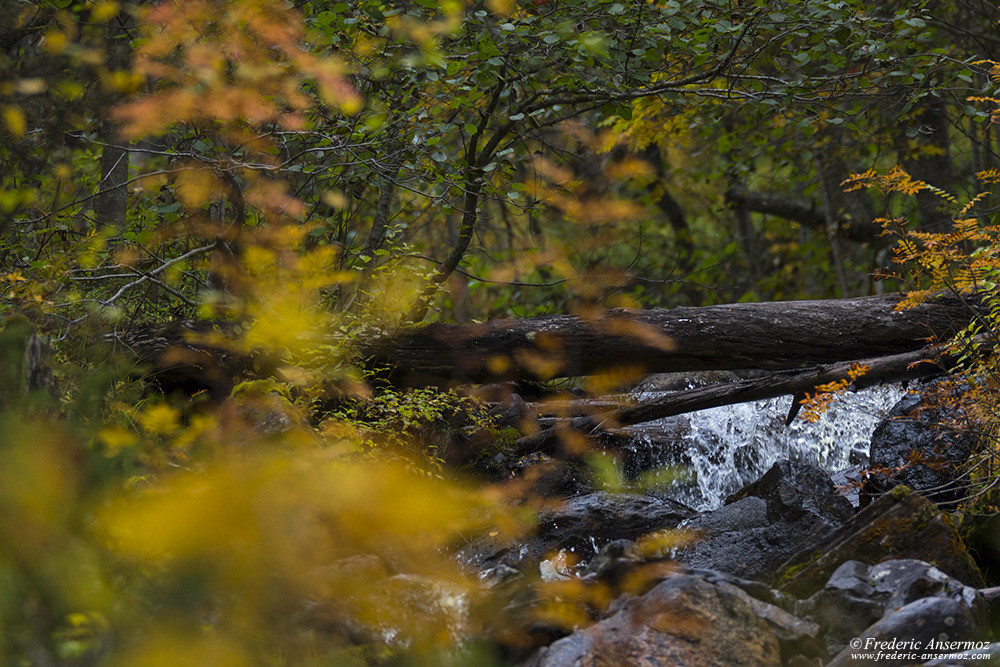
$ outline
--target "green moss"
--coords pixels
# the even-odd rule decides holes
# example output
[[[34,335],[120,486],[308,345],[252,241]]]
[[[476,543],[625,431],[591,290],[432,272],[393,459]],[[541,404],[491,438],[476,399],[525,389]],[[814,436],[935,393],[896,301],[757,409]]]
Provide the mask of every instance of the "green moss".
[[[3,324],[1,328],[6,331],[18,330],[19,331],[30,332],[34,330],[34,326],[28,318],[23,313],[17,312],[13,312],[6,315],[3,320]]]
[[[513,428],[496,429],[489,428],[485,430],[491,435],[489,444],[481,449],[475,457],[475,461],[479,462],[491,459],[500,454],[507,456],[513,454],[513,445],[521,436],[520,430]]]
[[[801,562],[790,566],[778,577],[776,583],[781,584],[788,582],[804,570],[814,564],[824,553],[820,548],[808,554]]]
[[[290,403],[292,400],[290,392],[287,386],[273,379],[260,379],[242,382],[236,385],[231,392],[231,396],[236,399],[257,398],[261,398],[275,392]]]
[[[519,429],[512,427],[497,429],[490,428],[486,430],[491,434],[492,447],[503,449],[507,449],[516,441],[522,437],[522,433]]]
[[[900,500],[913,494],[912,489],[904,485],[898,485],[889,491],[888,495],[893,498],[899,500]]]
[[[516,455],[513,445],[523,435],[517,428],[506,428],[500,429],[488,428],[484,429],[490,436],[489,443],[478,450],[466,464],[472,468],[480,468],[487,469],[492,467],[491,463],[499,457],[504,461],[508,461]]]

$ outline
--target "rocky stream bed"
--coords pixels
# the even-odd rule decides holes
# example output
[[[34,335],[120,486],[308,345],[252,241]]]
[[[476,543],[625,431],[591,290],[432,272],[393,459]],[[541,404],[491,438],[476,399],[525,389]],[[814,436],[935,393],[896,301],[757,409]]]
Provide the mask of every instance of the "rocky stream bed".
[[[1000,665],[999,625],[1000,587],[996,587],[1000,535],[991,534],[988,521],[958,515],[955,504],[968,482],[954,462],[966,460],[974,443],[970,436],[933,427],[935,413],[915,413],[921,397],[901,392],[880,396],[881,412],[861,425],[863,444],[858,446],[857,434],[835,429],[828,438],[792,430],[767,451],[726,451],[726,442],[710,442],[718,467],[729,466],[730,486],[756,467],[754,478],[724,497],[712,498],[695,481],[612,494],[568,464],[536,457],[509,473],[533,480],[530,489],[559,501],[543,513],[534,535],[512,544],[487,536],[474,540],[457,555],[463,565],[480,575],[485,587],[514,589],[527,576],[613,591],[611,604],[585,606],[590,621],[572,632],[531,621],[532,644],[511,653],[513,663],[550,667],[601,665]],[[664,463],[647,452],[671,450],[646,432],[622,456],[631,476],[640,480],[643,470]],[[689,463],[698,454],[682,443],[692,430],[691,420],[658,426]],[[880,470],[859,483],[861,466],[875,466]],[[758,437],[739,426],[733,442]],[[510,606],[531,604],[514,595]],[[713,492],[726,489],[715,478]]]

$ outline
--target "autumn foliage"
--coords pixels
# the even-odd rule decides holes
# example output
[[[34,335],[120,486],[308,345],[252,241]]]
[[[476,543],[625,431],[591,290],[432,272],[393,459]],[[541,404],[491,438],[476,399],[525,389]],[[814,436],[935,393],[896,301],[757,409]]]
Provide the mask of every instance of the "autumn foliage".
[[[456,563],[454,551],[476,537],[503,539],[530,531],[538,504],[509,505],[506,489],[458,479],[444,462],[448,444],[501,436],[490,414],[462,392],[392,389],[356,359],[357,342],[427,317],[463,321],[561,311],[592,317],[603,309],[857,293],[879,288],[867,276],[889,243],[900,270],[883,276],[891,286],[915,280],[908,305],[943,289],[986,300],[972,326],[946,349],[959,357],[978,417],[991,421],[999,394],[992,341],[999,324],[997,230],[987,195],[955,198],[912,173],[941,155],[924,93],[944,79],[974,137],[997,116],[988,81],[1000,78],[996,66],[954,51],[948,27],[969,24],[962,16],[936,29],[922,5],[851,3],[613,2],[604,0],[287,2],[272,0],[169,0],[153,3],[12,0],[0,5],[0,315],[0,664],[163,665],[488,663],[507,649],[530,651],[535,640],[508,618],[525,598],[537,603],[532,622],[558,633],[587,622],[619,593],[641,590],[644,574],[614,590],[575,580],[545,588],[532,576],[506,590],[489,590]],[[120,348],[137,325],[192,319],[206,324],[198,340],[221,353],[252,353],[259,379],[239,384],[229,397],[165,395]],[[884,206],[888,237],[846,248],[837,235],[869,201],[850,206],[832,183],[878,163],[848,183]],[[825,202],[752,211],[731,196],[761,182]],[[909,199],[930,196],[949,209],[948,229],[921,228]],[[671,530],[639,540],[640,549],[663,556],[689,537]],[[594,456],[588,463],[607,489],[627,488],[614,460]],[[636,378],[629,369],[585,380],[587,390],[609,392]],[[805,414],[813,418],[846,382],[818,388]],[[1000,173],[984,161],[978,177],[983,187],[996,186]],[[654,331],[616,331],[667,346]],[[130,161],[120,182],[110,177],[114,161]],[[530,361],[542,372],[557,362],[542,353]],[[122,195],[117,210],[100,203],[108,193]],[[590,454],[582,435],[573,453]]]

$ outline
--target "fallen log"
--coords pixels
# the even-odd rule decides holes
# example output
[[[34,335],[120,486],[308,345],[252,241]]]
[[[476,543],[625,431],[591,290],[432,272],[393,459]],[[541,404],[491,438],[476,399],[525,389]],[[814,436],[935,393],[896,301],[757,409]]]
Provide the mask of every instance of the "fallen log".
[[[856,365],[867,367],[863,375],[853,380],[848,389],[859,390],[882,383],[916,379],[942,373],[955,363],[951,357],[941,357],[941,347],[929,346],[917,351],[802,369],[787,369],[774,372],[764,377],[699,387],[681,391],[631,407],[622,407],[587,416],[580,416],[560,420],[545,429],[516,441],[513,446],[518,456],[538,452],[551,452],[560,446],[569,433],[592,435],[600,431],[628,426],[704,409],[791,394],[793,398],[787,423],[791,422],[801,406],[800,399],[820,386],[850,378],[852,368]]]
[[[884,356],[918,350],[932,341],[947,338],[966,326],[977,310],[970,300],[944,293],[915,308],[896,312],[901,294],[844,299],[734,304],[634,311],[616,308],[590,317],[558,315],[466,325],[433,324],[384,336],[365,344],[361,352],[371,366],[389,368],[395,377],[414,384],[493,381],[581,376],[622,368],[644,373],[723,369],[781,369]]]
[[[830,300],[755,303],[642,310],[613,309],[590,317],[559,315],[467,325],[432,324],[383,335],[362,343],[358,353],[369,368],[386,368],[394,381],[409,385],[490,382],[518,379],[540,380],[626,370],[636,375],[677,371],[799,368],[915,351],[927,345],[928,340],[947,338],[967,325],[977,311],[974,301],[944,293],[913,309],[894,311],[902,295],[890,295]],[[266,371],[276,363],[269,355],[240,352],[240,345],[228,350],[223,340],[240,336],[238,323],[180,321],[133,327],[107,335],[104,339],[148,368],[166,384],[174,376],[211,389],[214,395],[225,396],[237,377]]]

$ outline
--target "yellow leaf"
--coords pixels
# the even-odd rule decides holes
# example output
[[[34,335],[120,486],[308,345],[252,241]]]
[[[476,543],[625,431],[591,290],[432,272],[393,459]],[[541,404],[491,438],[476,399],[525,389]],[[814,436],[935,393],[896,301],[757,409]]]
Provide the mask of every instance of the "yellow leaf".
[[[223,186],[211,172],[205,169],[189,168],[181,171],[176,178],[178,195],[187,207],[196,208],[221,195],[223,191]]]
[[[125,93],[132,93],[138,91],[145,79],[140,73],[130,70],[118,70],[113,73],[112,78],[112,85],[115,90]]]
[[[60,54],[65,50],[69,42],[67,35],[61,31],[57,30],[49,30],[44,34],[43,43],[46,51],[52,54]]]
[[[158,403],[145,410],[139,417],[139,422],[146,431],[152,434],[161,435],[169,434],[175,432],[179,427],[179,413],[177,410],[165,403]]]
[[[27,125],[24,114],[20,108],[16,106],[5,106],[3,112],[3,116],[4,122],[9,132],[16,138],[20,138],[25,134]]]
[[[134,444],[136,440],[133,433],[123,428],[115,426],[111,426],[101,430],[97,435],[106,447],[108,455],[114,455],[123,449],[128,447]]]
[[[513,10],[514,4],[511,0],[488,0],[487,4],[490,10],[496,14],[505,17],[509,15]]]
[[[341,210],[346,208],[348,204],[346,196],[339,192],[331,191],[326,191],[322,196],[323,201],[330,206],[336,209]]]
[[[91,10],[90,17],[92,21],[99,23],[106,22],[118,14],[119,10],[118,2],[108,1],[96,4]]]
[[[30,79],[24,79],[18,82],[17,87],[18,92],[24,95],[33,95],[43,93],[47,87],[45,80],[41,78],[32,78]]]

